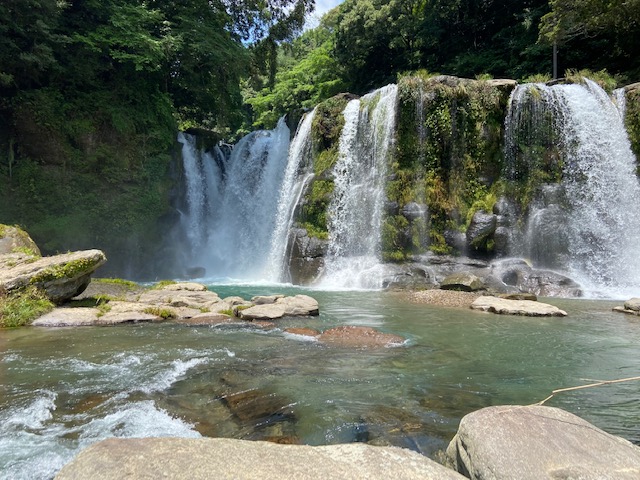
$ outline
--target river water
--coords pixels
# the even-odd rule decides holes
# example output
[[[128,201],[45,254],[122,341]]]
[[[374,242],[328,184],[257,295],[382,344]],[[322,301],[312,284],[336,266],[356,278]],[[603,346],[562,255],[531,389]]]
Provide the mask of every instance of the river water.
[[[221,296],[278,293],[309,293],[320,301],[320,317],[282,320],[277,329],[267,330],[235,326],[215,327],[189,327],[172,323],[59,329],[26,328],[0,332],[0,479],[49,479],[83,448],[106,437],[209,436],[292,441],[314,445],[361,441],[410,448],[435,459],[452,438],[462,416],[484,406],[504,404],[531,404],[546,398],[553,389],[640,375],[640,319],[610,311],[617,302],[555,299],[547,300],[570,313],[566,318],[507,317],[461,309],[447,309],[410,303],[397,294],[382,292],[326,292],[262,286],[212,286]],[[560,394],[546,404],[571,411],[607,431],[640,444],[640,399],[638,381]],[[323,346],[310,338],[283,333],[285,326],[324,329],[344,324],[369,326],[407,338],[406,345],[378,350],[356,350]],[[249,392],[253,409],[232,406],[239,392]]]

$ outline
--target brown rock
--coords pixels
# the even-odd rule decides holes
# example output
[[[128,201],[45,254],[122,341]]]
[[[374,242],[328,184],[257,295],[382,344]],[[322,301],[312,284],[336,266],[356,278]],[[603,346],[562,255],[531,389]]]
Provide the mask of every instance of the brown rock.
[[[291,402],[275,394],[256,389],[251,389],[243,391],[229,394],[222,397],[223,402],[227,405],[232,414],[236,416],[241,422],[260,422],[276,416],[280,419],[295,417],[291,408]]]
[[[284,331],[291,334],[312,337],[318,337],[320,334],[320,332],[316,330],[309,328],[288,328],[284,330]]]
[[[340,326],[325,331],[318,337],[321,342],[334,346],[357,348],[377,348],[395,346],[403,344],[405,339],[397,335],[384,333],[370,327],[358,326]]]

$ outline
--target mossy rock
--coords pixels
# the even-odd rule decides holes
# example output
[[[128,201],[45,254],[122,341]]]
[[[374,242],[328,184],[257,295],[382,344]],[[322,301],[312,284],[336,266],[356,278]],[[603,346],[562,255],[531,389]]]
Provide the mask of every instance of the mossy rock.
[[[40,250],[36,244],[26,232],[18,227],[0,224],[0,254],[15,253],[23,253],[32,256],[37,257],[41,256]]]

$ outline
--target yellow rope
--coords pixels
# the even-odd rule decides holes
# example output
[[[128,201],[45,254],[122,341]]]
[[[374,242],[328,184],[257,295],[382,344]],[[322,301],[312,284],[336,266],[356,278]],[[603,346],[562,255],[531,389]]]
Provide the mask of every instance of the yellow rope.
[[[625,382],[634,381],[640,380],[640,376],[636,376],[622,379],[599,381],[595,383],[573,387],[570,387],[553,390],[551,394],[543,400],[533,405],[542,405],[549,400],[559,393],[589,388],[606,385]]]

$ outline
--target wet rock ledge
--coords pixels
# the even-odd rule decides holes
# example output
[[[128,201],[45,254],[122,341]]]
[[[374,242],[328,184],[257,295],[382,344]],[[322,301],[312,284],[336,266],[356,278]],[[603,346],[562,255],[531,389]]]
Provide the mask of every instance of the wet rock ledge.
[[[39,327],[93,326],[129,323],[172,321],[194,326],[207,326],[248,321],[262,327],[270,325],[269,321],[283,317],[308,316],[317,316],[319,312],[318,301],[306,295],[297,295],[290,297],[278,295],[253,297],[250,301],[237,297],[220,298],[217,293],[208,290],[206,286],[198,283],[176,283],[160,284],[156,287],[140,290],[134,287],[122,295],[115,297],[102,293],[101,284],[97,282],[81,296],[76,298],[76,302],[93,304],[96,306],[61,306],[33,321],[32,325]]]

